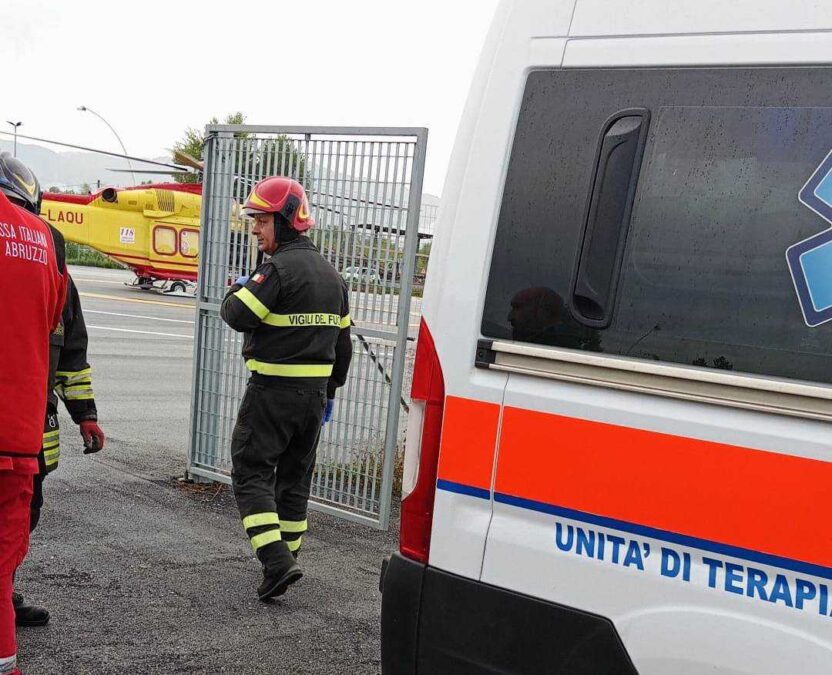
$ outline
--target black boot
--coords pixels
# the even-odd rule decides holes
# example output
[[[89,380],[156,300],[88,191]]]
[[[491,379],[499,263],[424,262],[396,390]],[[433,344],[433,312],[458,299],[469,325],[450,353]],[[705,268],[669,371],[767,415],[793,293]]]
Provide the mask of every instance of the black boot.
[[[283,595],[289,586],[299,580],[302,576],[302,572],[295,559],[284,542],[278,541],[264,547],[258,551],[258,556],[264,566],[264,572],[263,581],[258,588],[258,597],[262,602]]]
[[[25,605],[23,596],[19,593],[13,592],[12,596],[15,613],[15,621],[17,626],[22,627],[26,627],[45,626],[50,620],[50,615],[47,609],[38,606],[30,605]]]

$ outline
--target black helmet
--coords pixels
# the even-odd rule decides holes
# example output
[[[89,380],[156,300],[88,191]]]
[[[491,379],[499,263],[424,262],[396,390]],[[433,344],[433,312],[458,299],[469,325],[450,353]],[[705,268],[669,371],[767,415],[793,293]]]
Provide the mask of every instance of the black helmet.
[[[0,156],[0,189],[7,197],[35,214],[40,214],[41,192],[38,180],[34,174],[27,166],[7,152],[2,152]]]

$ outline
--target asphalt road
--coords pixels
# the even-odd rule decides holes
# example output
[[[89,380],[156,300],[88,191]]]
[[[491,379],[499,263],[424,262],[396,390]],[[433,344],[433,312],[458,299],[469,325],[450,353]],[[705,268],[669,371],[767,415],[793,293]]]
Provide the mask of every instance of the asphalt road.
[[[397,523],[385,534],[312,511],[301,562],[306,576],[282,599],[268,606],[257,601],[255,592],[260,572],[241,527],[232,498],[226,488],[179,484],[186,466],[194,320],[193,301],[125,288],[126,272],[77,267],[71,271],[79,289],[90,335],[90,358],[101,424],[108,436],[108,447],[96,456],[83,456],[77,427],[62,413],[61,466],[45,482],[45,509],[28,558],[18,573],[17,586],[30,600],[48,606],[53,617],[48,627],[23,629],[18,632],[20,665],[26,675],[45,673],[263,673],[377,673],[379,668],[379,611],[378,572],[381,558],[396,547]]]

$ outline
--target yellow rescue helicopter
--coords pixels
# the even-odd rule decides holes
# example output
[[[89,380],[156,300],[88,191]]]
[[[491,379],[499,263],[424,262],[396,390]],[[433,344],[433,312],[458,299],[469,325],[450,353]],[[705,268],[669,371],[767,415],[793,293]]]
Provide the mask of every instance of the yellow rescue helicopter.
[[[88,246],[121,263],[137,275],[131,285],[146,289],[154,287],[170,292],[190,290],[197,279],[201,198],[201,184],[184,184],[164,182],[124,188],[107,187],[86,195],[44,192],[42,196],[41,216],[58,229],[68,241]],[[191,167],[201,172],[203,163],[181,153],[177,153],[176,161],[181,161],[185,166],[172,165],[64,143],[33,138],[31,139],[117,157],[122,157],[167,167],[165,171],[140,170],[146,173],[187,173]]]
[[[60,231],[68,241],[86,245],[129,267],[136,275],[135,286],[149,288],[161,281],[165,290],[185,291],[188,283],[196,281],[198,270],[201,184],[158,183],[125,188],[108,187],[89,195],[75,195],[44,192],[40,215]]]
[[[88,246],[121,263],[137,275],[130,285],[147,290],[154,288],[167,292],[185,292],[193,290],[198,272],[200,218],[202,187],[201,183],[160,182],[132,187],[107,187],[86,195],[43,192],[41,216],[57,228],[68,241]],[[179,174],[190,173],[202,174],[203,162],[178,151],[174,152],[174,165],[42,139],[32,139],[168,167],[173,170],[154,170],[140,169],[141,173]],[[246,224],[243,215],[235,208],[232,213],[231,230],[242,231]],[[256,246],[247,246],[247,251],[256,256]]]

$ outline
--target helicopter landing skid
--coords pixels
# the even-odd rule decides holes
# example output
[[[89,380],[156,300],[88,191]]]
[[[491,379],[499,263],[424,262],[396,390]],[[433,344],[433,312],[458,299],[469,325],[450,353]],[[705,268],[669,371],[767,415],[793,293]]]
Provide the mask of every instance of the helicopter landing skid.
[[[173,279],[175,280],[158,280],[141,277],[135,277],[129,282],[124,282],[125,286],[132,288],[136,288],[147,291],[152,291],[163,294],[181,297],[194,297],[196,293],[196,284],[192,281]]]

